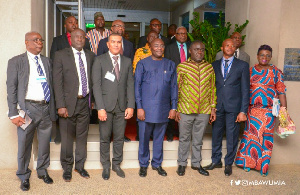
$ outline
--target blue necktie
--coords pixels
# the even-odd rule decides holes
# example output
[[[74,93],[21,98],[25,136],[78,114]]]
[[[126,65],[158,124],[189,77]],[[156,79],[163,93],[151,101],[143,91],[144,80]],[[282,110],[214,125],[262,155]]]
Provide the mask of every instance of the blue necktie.
[[[50,101],[50,91],[49,86],[47,82],[47,81],[45,82],[41,82],[42,88],[43,88],[44,98],[45,101],[48,102]],[[38,56],[35,56],[36,63],[37,67],[37,71],[40,77],[41,76],[45,76],[42,69],[40,63],[39,65]]]
[[[79,65],[81,78],[82,88],[82,95],[84,98],[87,94],[87,81],[85,69],[84,64],[81,57],[81,52],[77,52],[77,53],[79,56]]]
[[[228,71],[228,61],[230,60],[225,60],[225,64],[224,73],[224,79],[225,81]]]

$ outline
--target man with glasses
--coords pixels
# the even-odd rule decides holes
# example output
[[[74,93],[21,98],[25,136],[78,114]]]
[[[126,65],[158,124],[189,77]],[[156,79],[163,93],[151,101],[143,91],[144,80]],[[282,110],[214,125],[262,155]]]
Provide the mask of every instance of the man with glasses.
[[[54,182],[47,173],[47,169],[50,164],[50,145],[49,141],[51,136],[52,122],[56,120],[56,114],[54,96],[52,86],[52,82],[51,65],[49,59],[40,54],[43,48],[43,41],[41,35],[36,32],[27,32],[25,38],[26,52],[13,58],[8,61],[7,74],[7,88],[8,116],[12,123],[17,126],[18,146],[18,169],[16,174],[21,181],[20,189],[27,192],[30,188],[30,184],[29,179],[32,171],[28,168],[31,158],[32,146],[35,130],[37,130],[38,145],[37,172],[38,178],[43,180],[46,184],[51,184]]]
[[[153,134],[153,157],[151,163],[152,169],[157,171],[160,176],[167,176],[166,171],[161,166],[163,159],[163,141],[165,132],[169,119],[174,119],[176,114],[178,94],[177,93],[177,85],[176,66],[172,61],[162,57],[164,52],[164,44],[162,40],[157,38],[150,43],[150,47],[152,55],[139,61],[135,73],[135,93],[137,109],[137,114],[139,126],[139,153],[138,157],[140,166],[139,177],[146,177],[150,159],[149,142],[151,134]]]
[[[153,18],[152,20],[151,18],[150,25],[150,31],[155,31],[159,34],[159,38],[163,40],[165,46],[166,46],[170,43],[169,42],[168,38],[167,38],[160,34],[162,26],[162,24],[157,18]],[[147,41],[147,35],[145,36],[140,37],[138,45],[138,48],[144,47],[146,45]]]
[[[175,63],[176,67],[181,63],[186,61],[190,56],[190,54],[188,51],[190,44],[190,42],[187,42],[187,31],[185,27],[181,26],[176,29],[176,33],[175,35],[176,41],[173,43],[167,46],[165,52],[165,58],[172,60]],[[173,137],[175,129],[175,121],[170,119],[166,133],[167,139],[169,142],[173,141]]]

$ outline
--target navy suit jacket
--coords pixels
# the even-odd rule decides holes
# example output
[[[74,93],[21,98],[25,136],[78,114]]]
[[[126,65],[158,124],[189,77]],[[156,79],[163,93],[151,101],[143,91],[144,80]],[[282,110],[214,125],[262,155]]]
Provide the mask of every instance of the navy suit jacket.
[[[226,80],[224,80],[221,68],[222,64],[222,59],[216,61],[212,63],[215,73],[216,77],[217,107],[217,111],[224,107],[225,112],[232,112],[237,113],[242,112],[247,113],[249,105],[249,101],[250,79],[249,66],[247,62],[234,58],[232,63],[231,68],[227,76]]]
[[[123,56],[127,57],[131,59],[131,63],[133,60],[135,51],[134,53],[134,51],[133,44],[129,41],[123,38]],[[108,38],[107,36],[107,38],[100,40],[99,45],[97,51],[97,56],[101,55],[108,52],[109,50],[107,46]]]

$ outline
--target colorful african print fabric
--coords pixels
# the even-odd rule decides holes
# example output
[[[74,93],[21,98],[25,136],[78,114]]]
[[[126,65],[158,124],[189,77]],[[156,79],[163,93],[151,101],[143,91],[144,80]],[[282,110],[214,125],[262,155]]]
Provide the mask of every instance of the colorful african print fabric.
[[[277,97],[281,94],[285,94],[286,88],[283,81],[283,74],[279,69],[272,65],[266,70],[259,70],[256,65],[250,69],[250,104],[247,116],[248,118],[245,129],[235,161],[236,165],[241,167],[248,171],[252,169],[260,170],[261,175],[267,175],[273,147],[273,137],[275,125],[275,118],[272,114],[272,99]]]
[[[177,67],[177,72],[178,94],[178,104],[177,111],[184,114],[193,114],[191,113],[200,114],[211,114],[211,108],[216,108],[216,102],[217,96],[216,98],[215,75],[214,70],[211,64],[210,64],[204,60],[199,63],[194,61],[189,58],[186,62],[180,63]]]
[[[143,59],[152,55],[152,53],[149,47],[149,46],[148,42],[145,46],[145,47],[140,48],[136,50],[132,66],[133,66],[133,73],[135,73],[136,66],[139,61]]]
[[[107,29],[105,29],[104,33],[103,31],[103,35],[97,30],[95,29],[93,29],[87,32],[89,33],[86,34],[86,38],[88,38],[90,44],[91,50],[92,51],[97,55],[97,51],[100,40],[105,38],[109,36],[111,33],[111,31]]]

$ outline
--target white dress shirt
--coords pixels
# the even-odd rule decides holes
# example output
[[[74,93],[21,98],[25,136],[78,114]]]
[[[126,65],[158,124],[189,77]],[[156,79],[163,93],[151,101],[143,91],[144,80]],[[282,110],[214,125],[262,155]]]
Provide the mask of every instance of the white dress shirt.
[[[75,61],[79,83],[78,96],[81,96],[82,94],[82,83],[80,71],[79,60],[79,55],[76,53],[80,52],[81,54],[81,58],[83,62],[86,75],[87,83],[87,94],[89,94],[89,85],[87,71],[87,62],[85,53],[83,49],[80,51],[79,51],[72,47],[72,50],[74,54]]]

